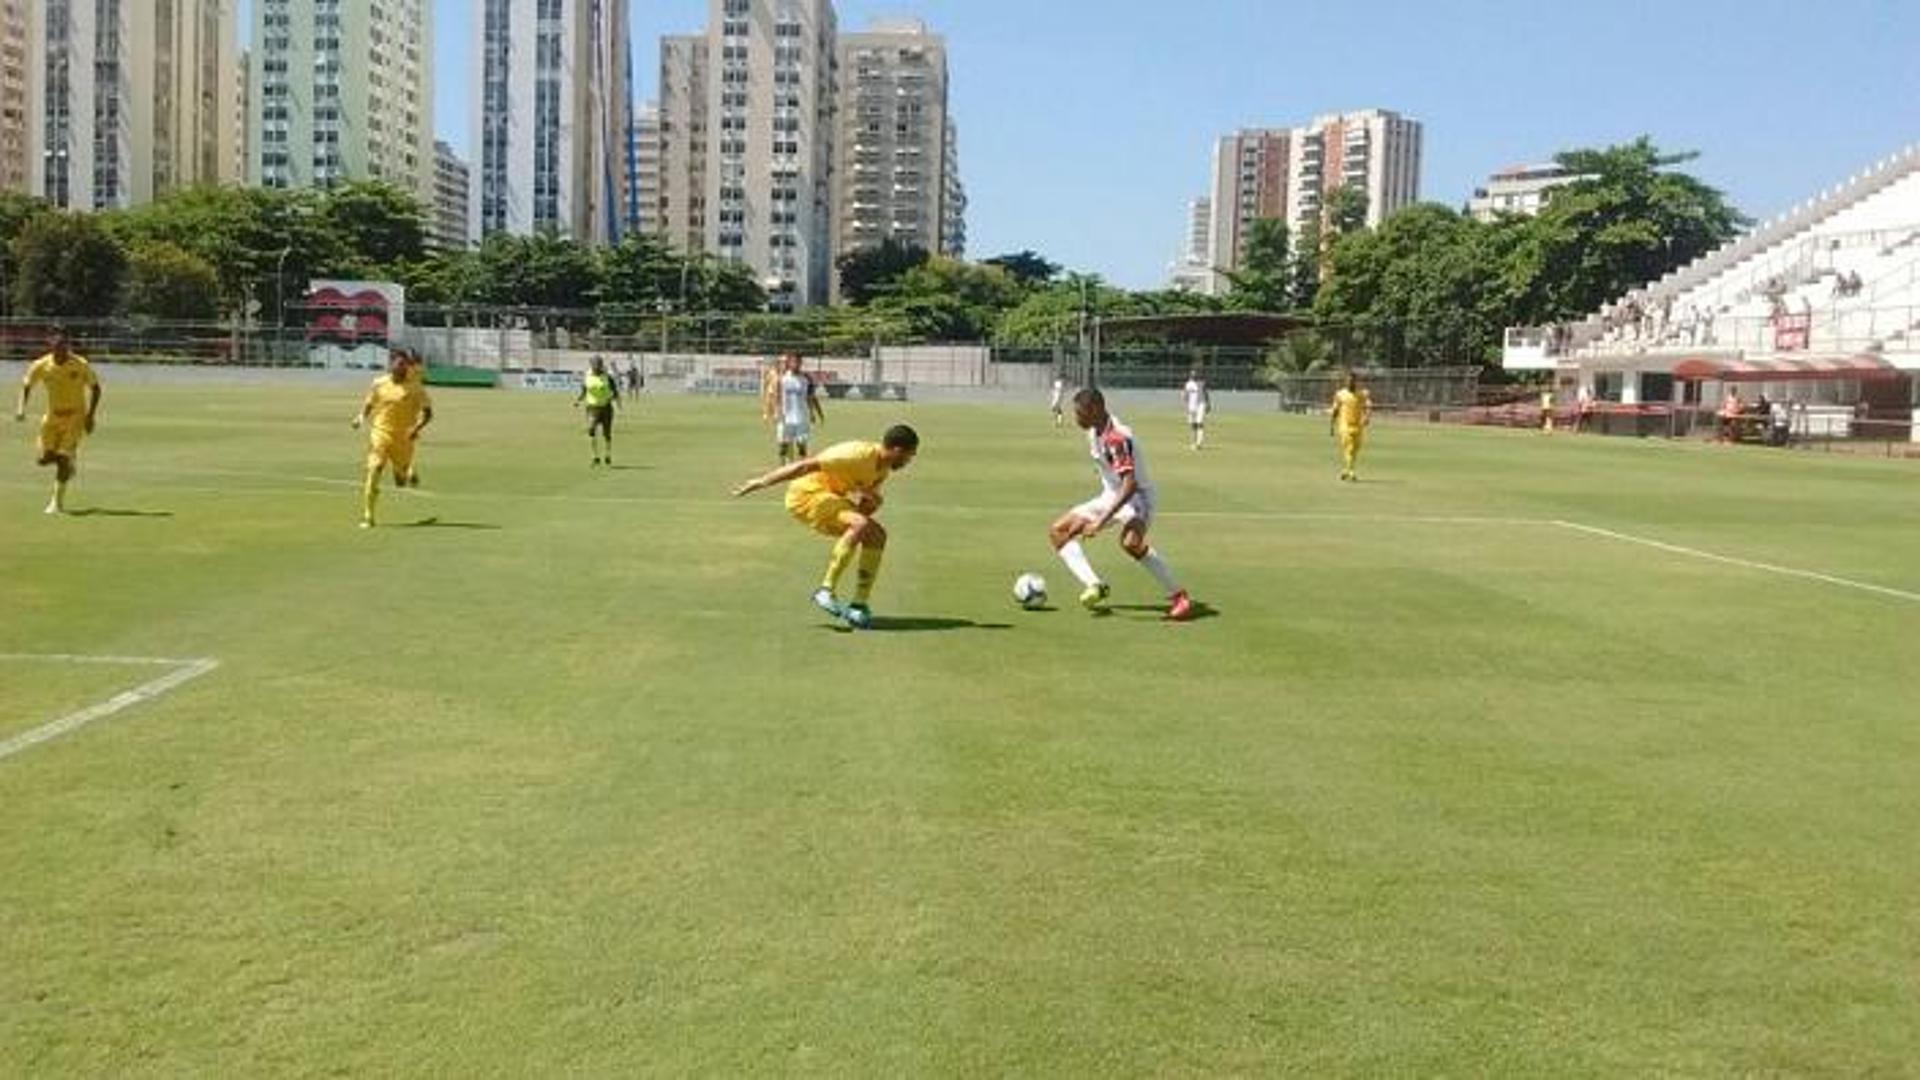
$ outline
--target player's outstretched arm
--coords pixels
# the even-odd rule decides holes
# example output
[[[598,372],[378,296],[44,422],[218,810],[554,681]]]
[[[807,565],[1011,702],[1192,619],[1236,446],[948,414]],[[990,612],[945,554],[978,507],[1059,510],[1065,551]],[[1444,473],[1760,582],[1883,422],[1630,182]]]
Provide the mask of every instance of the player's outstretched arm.
[[[417,441],[428,425],[432,422],[434,415],[433,408],[429,405],[423,408],[421,418],[410,434],[411,439]]]
[[[18,422],[24,421],[33,383],[29,381],[23,381],[19,389],[14,419]]]
[[[96,416],[103,393],[101,385],[96,381],[91,385],[88,411],[85,418],[85,429],[90,435],[94,432],[96,425]]]
[[[808,458],[787,465],[737,486],[732,493],[734,497],[743,497],[776,485],[794,480],[819,470],[818,458]]]

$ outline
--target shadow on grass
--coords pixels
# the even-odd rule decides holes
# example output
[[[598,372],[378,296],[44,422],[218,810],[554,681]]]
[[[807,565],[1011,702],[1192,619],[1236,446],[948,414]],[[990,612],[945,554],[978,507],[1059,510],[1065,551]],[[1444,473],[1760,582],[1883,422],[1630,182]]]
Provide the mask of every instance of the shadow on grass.
[[[502,527],[495,524],[474,522],[452,521],[443,520],[438,517],[427,517],[400,527],[407,528],[423,528],[492,531],[500,531]]]
[[[981,623],[970,619],[928,616],[875,616],[868,631],[884,633],[949,632],[970,630],[989,631],[1004,631],[1014,629],[1011,623]],[[854,633],[852,629],[842,624],[823,625],[821,628],[841,633]]]
[[[646,465],[615,464],[615,465],[604,466],[611,471],[654,471],[656,466]]]
[[[154,518],[158,519],[171,518],[175,516],[172,511],[153,511],[96,507],[68,511],[68,516],[77,517],[144,518]]]
[[[1116,612],[1139,613],[1150,613],[1163,621],[1166,610],[1165,605],[1111,605],[1111,610]],[[1195,601],[1186,622],[1196,622],[1221,617],[1221,611],[1203,602]]]

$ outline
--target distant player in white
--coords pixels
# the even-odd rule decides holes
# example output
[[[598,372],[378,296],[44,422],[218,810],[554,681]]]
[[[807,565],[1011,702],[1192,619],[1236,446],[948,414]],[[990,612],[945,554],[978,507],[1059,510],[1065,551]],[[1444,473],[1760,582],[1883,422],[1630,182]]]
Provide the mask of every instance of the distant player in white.
[[[1053,378],[1050,405],[1050,409],[1055,427],[1061,426],[1064,421],[1064,407],[1065,381],[1063,377],[1057,375]]]
[[[1210,395],[1200,372],[1195,368],[1183,388],[1183,396],[1188,420],[1192,433],[1191,449],[1198,450],[1204,447],[1206,438],[1205,429],[1206,418],[1211,408]]]
[[[1096,612],[1104,610],[1111,588],[1094,572],[1081,541],[1095,536],[1116,520],[1121,526],[1120,542],[1123,549],[1154,577],[1168,595],[1167,619],[1179,621],[1192,617],[1194,604],[1157,551],[1148,545],[1147,533],[1154,513],[1156,496],[1132,431],[1108,413],[1102,393],[1091,387],[1078,390],[1073,399],[1076,423],[1088,432],[1090,450],[1101,476],[1102,494],[1068,511],[1051,526],[1050,538],[1060,558],[1085,588],[1079,597],[1082,605]]]
[[[779,459],[783,464],[808,458],[812,423],[825,421],[824,410],[819,401],[813,380],[802,371],[802,360],[797,354],[788,354],[782,361],[784,369],[776,384],[777,413],[776,436]]]

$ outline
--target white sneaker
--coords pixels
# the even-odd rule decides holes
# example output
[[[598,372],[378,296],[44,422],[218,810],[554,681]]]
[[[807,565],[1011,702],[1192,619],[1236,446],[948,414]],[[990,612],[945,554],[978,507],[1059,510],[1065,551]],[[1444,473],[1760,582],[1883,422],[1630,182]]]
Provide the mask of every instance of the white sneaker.
[[[44,511],[45,515],[60,515],[64,513],[63,507],[55,500],[48,503]]]

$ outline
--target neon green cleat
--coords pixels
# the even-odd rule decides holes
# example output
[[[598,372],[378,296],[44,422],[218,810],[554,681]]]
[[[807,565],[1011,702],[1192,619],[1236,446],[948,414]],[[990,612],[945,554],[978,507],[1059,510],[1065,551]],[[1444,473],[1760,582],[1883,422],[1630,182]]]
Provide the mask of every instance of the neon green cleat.
[[[1088,587],[1080,594],[1079,599],[1082,606],[1090,611],[1100,611],[1104,610],[1111,591],[1109,586],[1102,581]]]

